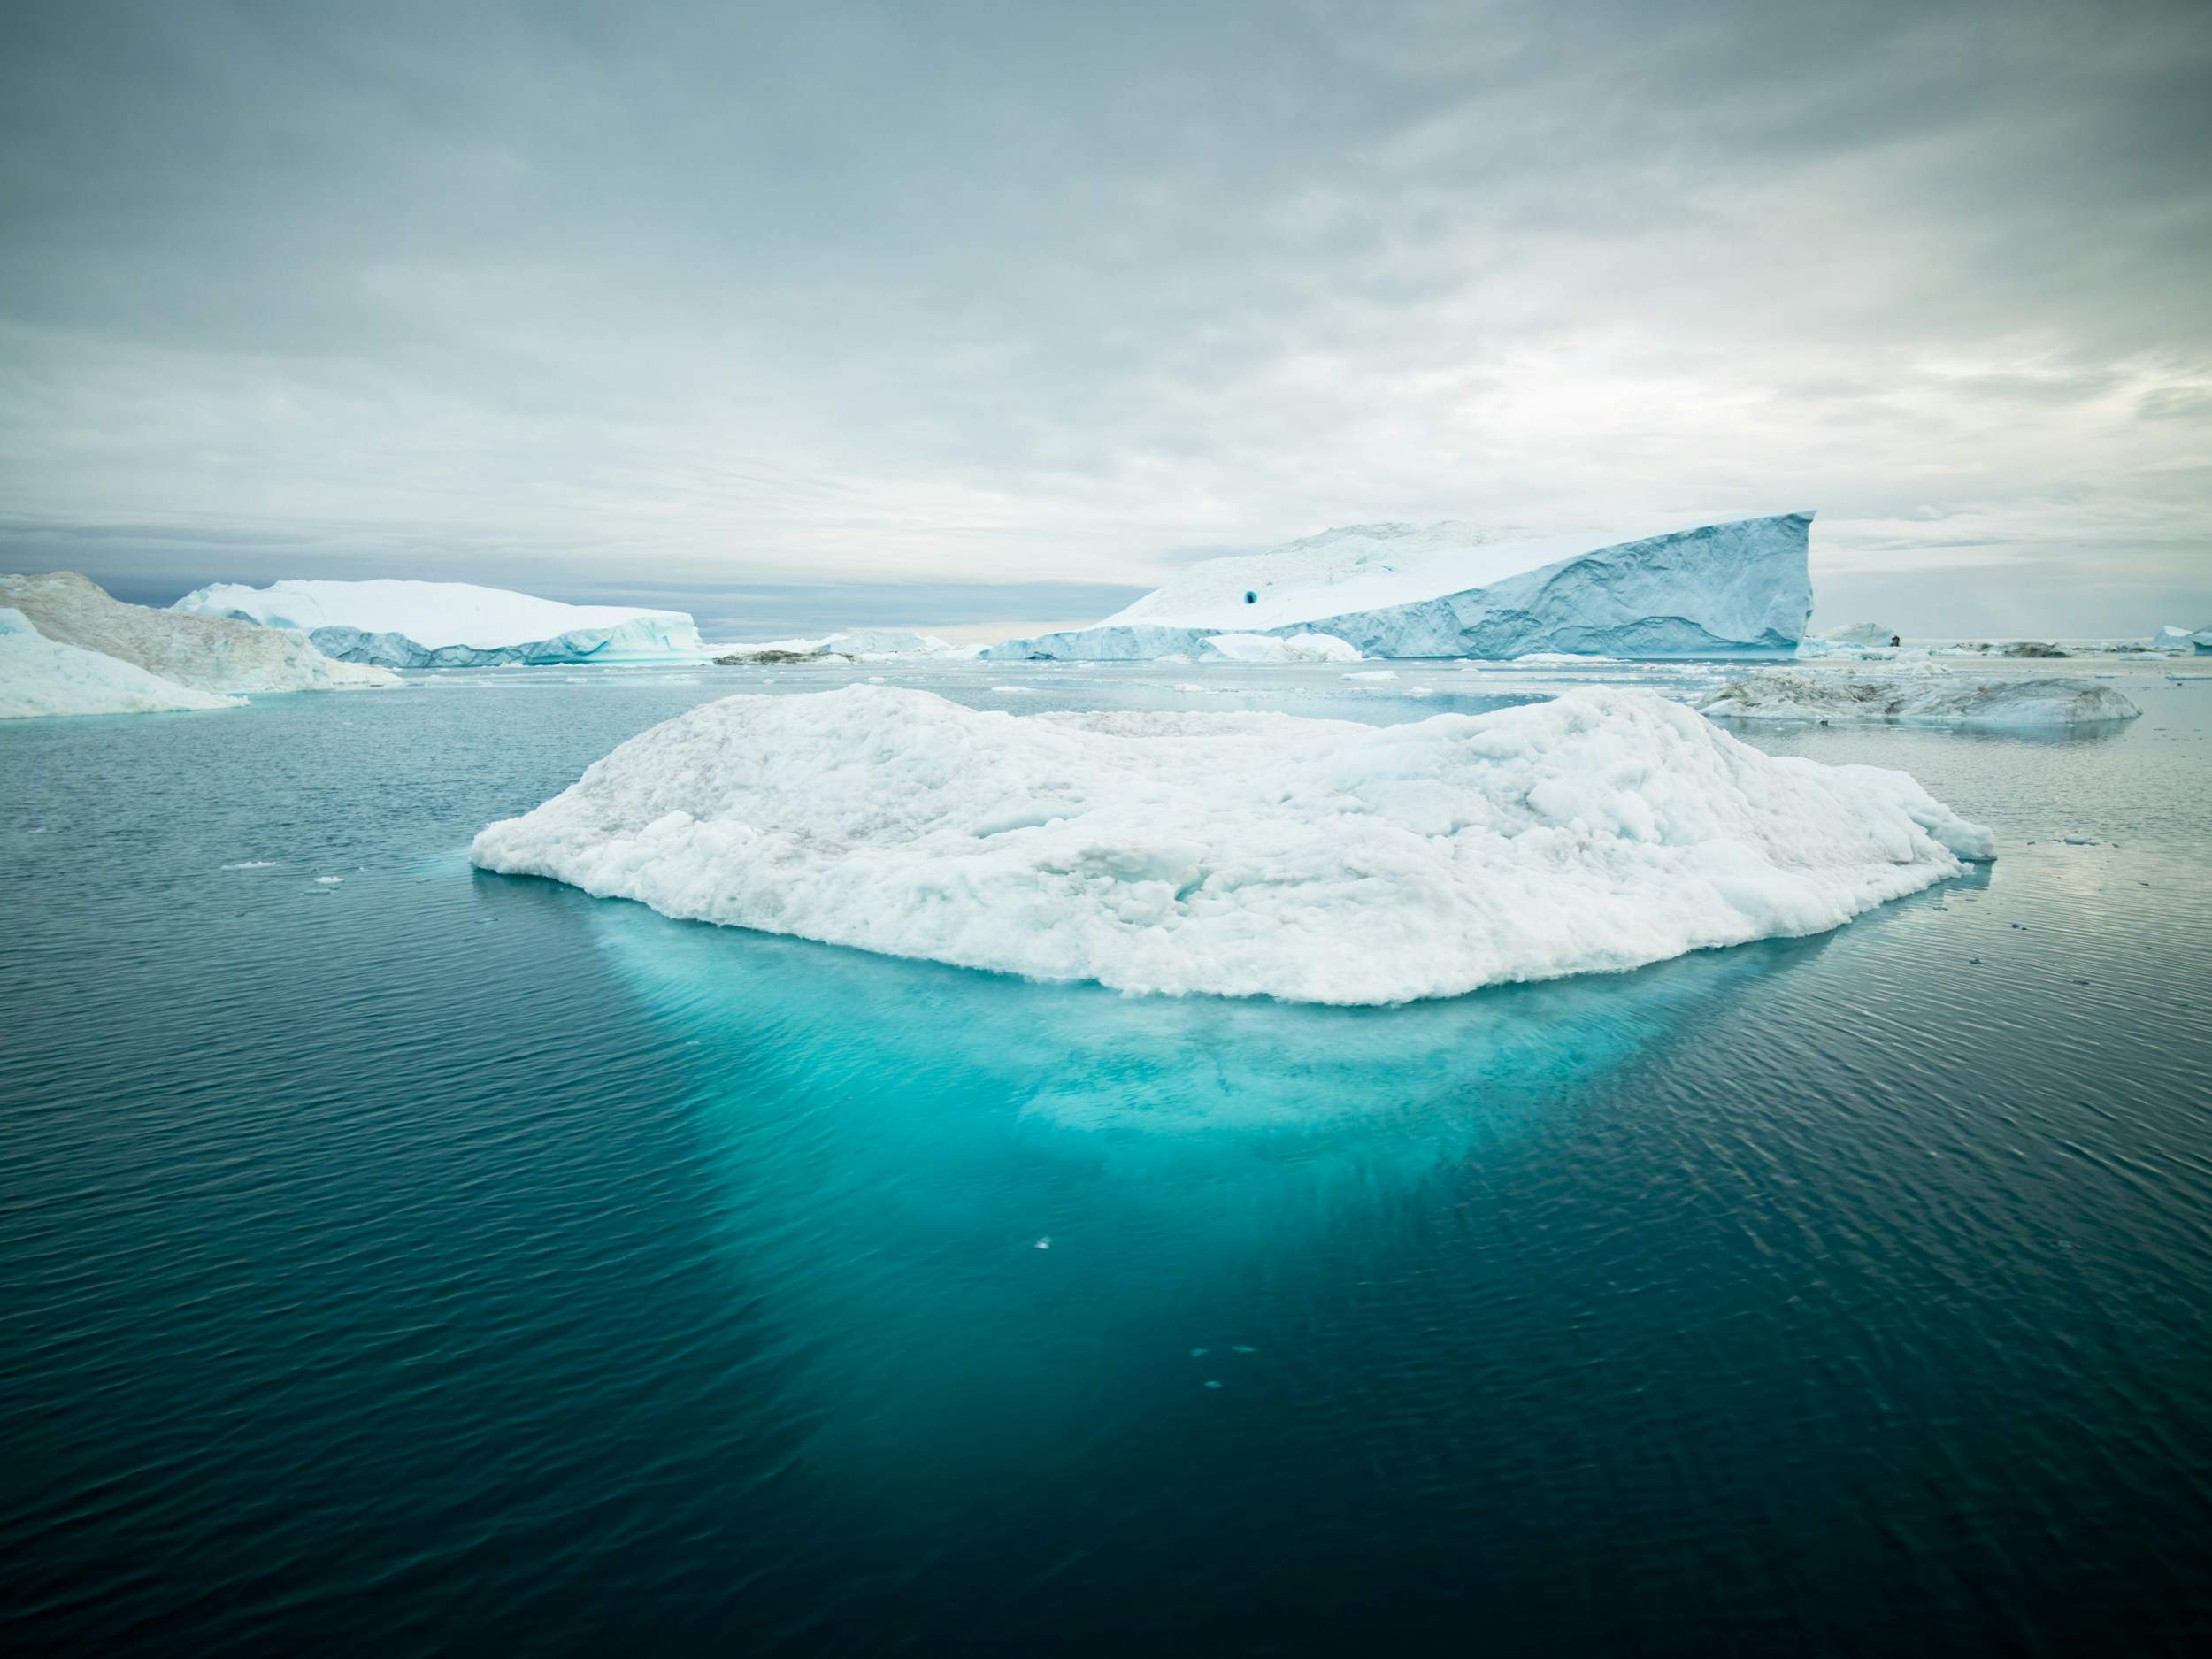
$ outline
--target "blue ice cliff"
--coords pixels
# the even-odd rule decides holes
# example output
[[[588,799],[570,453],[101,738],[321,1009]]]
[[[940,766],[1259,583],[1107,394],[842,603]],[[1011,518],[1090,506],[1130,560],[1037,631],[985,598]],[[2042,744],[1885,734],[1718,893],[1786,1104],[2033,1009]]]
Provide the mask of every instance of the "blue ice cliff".
[[[1808,539],[1813,514],[1801,512],[1733,520],[1640,536],[1581,535],[1515,541],[1490,541],[1465,523],[1369,525],[1330,531],[1267,552],[1204,561],[1096,626],[1002,642],[983,653],[988,659],[1142,660],[1176,654],[1204,655],[1203,641],[1225,633],[1281,636],[1314,631],[1347,641],[1366,657],[1510,658],[1539,652],[1651,657],[1790,655],[1811,612]]]

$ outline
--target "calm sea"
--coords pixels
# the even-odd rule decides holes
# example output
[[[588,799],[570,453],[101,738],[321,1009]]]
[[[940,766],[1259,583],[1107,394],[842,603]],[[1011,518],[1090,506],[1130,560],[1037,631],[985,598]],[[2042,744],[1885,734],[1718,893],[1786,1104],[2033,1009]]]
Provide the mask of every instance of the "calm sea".
[[[532,672],[441,676],[402,694],[265,698],[237,712],[0,726],[0,1645],[18,1652],[987,1654],[2184,1652],[2212,1634],[2212,683],[2130,673],[2142,720],[2073,741],[1835,728],[1756,733],[1765,748],[1901,766],[2001,838],[1996,865],[1820,937],[1703,954],[1647,970],[1383,1011],[1119,997],[698,926],[467,866],[470,834],[547,796],[623,737],[729,689],[813,690],[842,673]],[[924,672],[918,682],[995,706],[1268,706],[1382,720],[1473,707],[1449,671],[1356,689],[1332,672],[989,668]]]

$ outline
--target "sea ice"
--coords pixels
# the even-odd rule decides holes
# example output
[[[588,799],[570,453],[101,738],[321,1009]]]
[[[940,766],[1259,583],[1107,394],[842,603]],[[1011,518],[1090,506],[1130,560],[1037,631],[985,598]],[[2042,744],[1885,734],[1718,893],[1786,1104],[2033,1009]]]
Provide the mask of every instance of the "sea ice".
[[[260,626],[243,621],[137,605],[117,600],[84,576],[70,572],[0,577],[0,603],[20,609],[44,637],[115,657],[180,685],[208,692],[229,693],[388,688],[404,683],[387,668],[332,660],[296,631]]]
[[[479,833],[471,856],[486,870],[549,878],[685,917],[1053,980],[1094,979],[1129,992],[1210,993],[1339,1003],[1394,1003],[1507,981],[1632,967],[1701,948],[1823,930],[1992,856],[1992,840],[1896,772],[1768,756],[1653,693],[1578,689],[1545,704],[1382,727],[1265,713],[978,711],[914,689],[853,686],[809,696],[737,695],[697,708],[623,743],[551,801]]]
[[[2139,710],[2117,691],[2089,679],[2055,676],[2012,677],[1923,669],[1912,673],[1875,674],[1849,671],[1770,670],[1756,672],[1706,696],[1697,707],[1715,718],[1747,720],[1871,721],[2001,726],[2077,726],[2132,719]]]
[[[1713,524],[1653,534],[1600,534],[1502,541],[1463,523],[1370,525],[1334,530],[1264,553],[1203,561],[1094,627],[1002,642],[982,653],[988,659],[1142,660],[1196,650],[1225,631],[1274,635],[1315,630],[1342,640],[1363,656],[1511,658],[1540,652],[1660,657],[1788,653],[1795,648],[1811,606],[1808,557],[1810,513],[1796,513]]]
[[[184,686],[119,658],[44,637],[19,609],[0,606],[0,718],[216,710],[242,706],[242,700]]]
[[[210,584],[183,597],[172,609],[306,632],[318,649],[332,657],[396,668],[480,667],[517,664],[695,662],[709,655],[687,612],[625,607],[573,605],[518,593],[465,583],[380,579],[363,580],[285,580],[259,589],[236,583]]]

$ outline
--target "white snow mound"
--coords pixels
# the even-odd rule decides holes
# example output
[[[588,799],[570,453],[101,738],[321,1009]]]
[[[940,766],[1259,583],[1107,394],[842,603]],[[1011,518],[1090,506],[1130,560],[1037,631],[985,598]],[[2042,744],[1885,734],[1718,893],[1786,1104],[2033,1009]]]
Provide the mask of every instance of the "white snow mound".
[[[1578,689],[1548,703],[1384,727],[1263,713],[1012,713],[973,710],[918,690],[858,685],[809,696],[734,695],[698,708],[625,742],[534,811],[486,827],[471,849],[477,865],[640,901],[664,913],[1051,980],[1094,980],[1125,991],[1254,995],[1331,1003],[1394,1003],[1509,981],[1634,967],[1701,948],[1822,931],[1992,856],[1992,840],[1897,772],[1770,757],[1653,693]]]
[[[331,659],[296,631],[265,627],[238,620],[137,605],[117,600],[88,578],[73,572],[59,572],[39,575],[0,576],[0,603],[22,611],[44,637],[120,659],[170,680],[201,690],[224,693],[388,688],[404,683],[387,668]]]
[[[2115,689],[2092,680],[2059,676],[2001,677],[1939,671],[1891,674],[1775,670],[1755,672],[1711,694],[1699,703],[1700,711],[1717,718],[1746,720],[1811,720],[2016,726],[2076,726],[2132,719],[2140,713],[2136,705]]]
[[[161,712],[241,707],[241,700],[186,687],[112,657],[43,637],[19,609],[0,606],[0,718]]]

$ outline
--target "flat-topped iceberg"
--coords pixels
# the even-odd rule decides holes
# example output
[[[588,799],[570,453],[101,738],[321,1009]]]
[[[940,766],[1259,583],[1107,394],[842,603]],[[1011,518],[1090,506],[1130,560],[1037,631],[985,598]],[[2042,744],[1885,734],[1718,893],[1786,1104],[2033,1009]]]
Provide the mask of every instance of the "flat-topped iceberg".
[[[1264,713],[1051,713],[1024,717],[972,710],[913,689],[856,685],[814,695],[737,695],[699,707],[623,743],[551,801],[477,835],[471,856],[490,871],[549,878],[682,917],[1052,980],[1095,980],[1126,991],[1263,995],[1331,1003],[1395,1003],[1506,982],[1631,968],[1701,948],[1822,931],[1992,856],[1992,840],[1897,772],[1768,756],[1653,693],[1584,689],[1540,705],[1383,727]]]
[[[1812,606],[1808,560],[1811,513],[1789,513],[1642,534],[1601,534],[1495,541],[1467,524],[1363,526],[1335,530],[1262,554],[1204,561],[1094,627],[1003,642],[983,653],[993,659],[1140,660],[1194,654],[1204,638],[1227,633],[1282,635],[1311,631],[1341,639],[1363,656],[1510,658],[1543,651],[1648,657],[1787,654],[1795,649]]]
[[[266,627],[233,619],[132,604],[115,599],[88,578],[71,572],[0,577],[0,603],[22,611],[43,637],[119,659],[179,685],[214,693],[313,691],[395,687],[403,682],[383,667],[333,660],[296,631]]]
[[[1717,718],[1751,720],[1862,721],[1998,726],[2057,726],[2108,723],[2138,718],[2140,710],[2117,690],[2093,680],[2061,676],[2009,677],[1939,671],[1876,675],[1863,672],[1758,671],[1717,691],[1699,703],[1700,711]]]
[[[186,687],[118,658],[44,637],[20,609],[0,606],[0,718],[164,712],[223,709],[242,706],[239,699]]]
[[[175,603],[173,609],[303,631],[326,656],[396,668],[472,667],[524,664],[697,662],[708,654],[687,612],[626,607],[575,605],[474,584],[379,579],[362,580],[281,580],[261,589],[231,582],[204,586]]]

